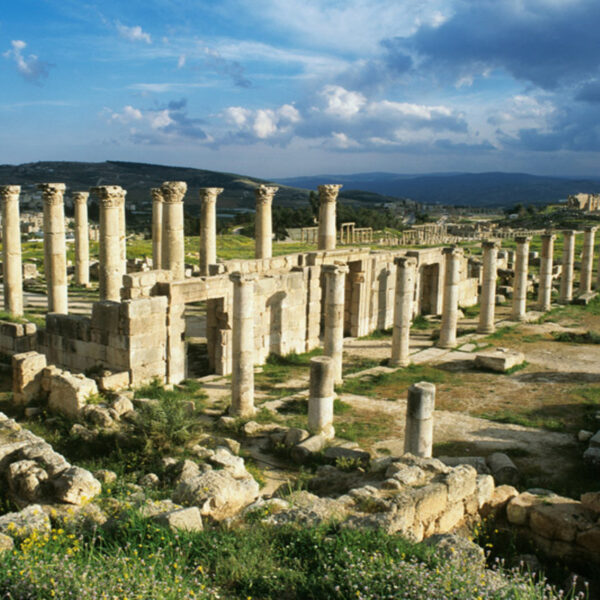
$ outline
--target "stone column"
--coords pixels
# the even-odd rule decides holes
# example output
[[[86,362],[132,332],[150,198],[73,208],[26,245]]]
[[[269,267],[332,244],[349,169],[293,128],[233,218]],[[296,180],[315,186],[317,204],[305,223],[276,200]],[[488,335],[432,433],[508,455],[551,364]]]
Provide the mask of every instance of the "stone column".
[[[68,314],[67,270],[66,259],[65,223],[63,195],[66,188],[65,184],[59,183],[38,184],[37,188],[41,190],[44,203],[44,253],[45,259],[44,266],[48,297],[48,312]]]
[[[14,185],[0,186],[0,200],[2,204],[2,229],[4,300],[4,309],[11,315],[17,317],[23,315],[23,292],[22,269],[21,238],[20,227],[19,198],[21,187]]]
[[[396,283],[393,333],[390,366],[406,367],[410,363],[409,356],[409,346],[410,330],[413,313],[413,303],[415,290],[416,270],[417,259],[410,257],[397,257],[394,261],[396,265]]]
[[[332,358],[334,362],[334,381],[336,385],[342,383],[343,337],[344,333],[345,287],[345,276],[349,270],[346,265],[325,265],[321,268],[325,275],[326,291],[325,295],[324,336],[324,355]]]
[[[199,261],[200,273],[203,277],[209,275],[209,264],[215,264],[217,259],[216,242],[216,203],[218,195],[223,192],[223,188],[200,188],[201,209],[200,232],[200,259]]]
[[[480,301],[480,310],[478,327],[477,329],[478,333],[487,334],[493,333],[495,329],[494,319],[495,315],[495,304],[497,273],[497,265],[498,243],[493,241],[486,240],[482,242],[483,254],[483,266],[482,283]]]
[[[418,456],[428,458],[432,457],[433,434],[433,415],[435,404],[435,387],[432,383],[426,382],[419,382],[409,387],[408,394],[408,399],[406,415],[405,437],[404,452]]]
[[[254,300],[255,276],[245,275],[237,272],[230,275],[233,285],[232,360],[232,377],[231,381],[232,401],[229,413],[234,416],[250,417],[255,413],[254,402],[254,358],[255,354],[254,331]]]
[[[162,243],[162,268],[172,272],[174,280],[183,280],[185,276],[184,220],[183,199],[187,190],[186,182],[169,181],[163,183],[161,187],[163,198],[163,220]]]
[[[162,239],[163,217],[163,199],[162,190],[159,188],[152,188],[151,192],[152,200],[152,242],[153,264],[153,269],[162,269]]]
[[[308,408],[308,429],[313,434],[321,434],[328,439],[332,439],[335,434],[333,426],[334,402],[335,395],[334,390],[334,373],[335,367],[333,359],[327,356],[321,356],[310,359],[310,376]]]
[[[89,240],[88,217],[88,208],[87,204],[89,192],[75,192],[73,195],[75,214],[75,281],[79,285],[88,287],[90,282],[89,271]]]
[[[551,304],[552,283],[553,261],[554,243],[555,237],[550,230],[541,235],[542,244],[540,262],[540,273],[538,293],[538,310],[545,312],[550,310]]]
[[[318,239],[318,250],[334,250],[336,246],[336,202],[339,191],[343,185],[337,184],[328,184],[318,186],[319,198],[320,203],[319,214]]]
[[[559,300],[559,304],[567,304],[571,302],[573,294],[574,255],[575,253],[575,232],[572,230],[563,230],[563,237],[562,272],[561,276]]]
[[[595,237],[595,233],[598,227],[590,226],[586,226],[584,229],[584,235],[583,250],[581,262],[580,281],[579,294],[586,294],[592,292],[592,277]]]
[[[457,247],[443,248],[443,254],[445,258],[445,267],[443,303],[440,336],[437,346],[443,348],[453,348],[456,344],[456,337],[458,317],[459,283],[460,261],[463,255],[463,250]]]
[[[256,205],[255,226],[255,257],[259,259],[272,257],[272,238],[273,234],[272,225],[272,201],[275,194],[279,188],[274,186],[260,185],[255,190]]]
[[[126,192],[119,186],[100,186],[91,189],[91,193],[95,195],[98,199],[100,214],[99,245],[99,299],[117,302],[121,301],[120,293],[124,272],[124,267],[121,255],[121,224],[120,216]]]
[[[515,239],[517,246],[514,272],[513,295],[511,319],[518,321],[524,320],[526,312],[528,273],[529,249],[530,237],[518,236]]]
[[[123,265],[122,270],[123,274],[127,274],[127,267],[126,244],[126,220],[125,203],[125,199],[126,191],[123,198],[123,203],[120,208],[119,215],[119,237],[120,257]]]

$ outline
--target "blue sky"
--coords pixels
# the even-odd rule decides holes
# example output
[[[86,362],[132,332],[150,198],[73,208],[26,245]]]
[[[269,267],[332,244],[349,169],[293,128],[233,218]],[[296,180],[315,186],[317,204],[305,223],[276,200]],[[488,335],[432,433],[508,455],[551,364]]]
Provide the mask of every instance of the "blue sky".
[[[410,173],[437,171],[518,171],[545,174],[600,174],[600,2],[596,0],[222,0],[213,2],[201,0],[0,0],[0,162],[13,164],[41,160],[125,160],[197,167],[265,177],[379,171]]]

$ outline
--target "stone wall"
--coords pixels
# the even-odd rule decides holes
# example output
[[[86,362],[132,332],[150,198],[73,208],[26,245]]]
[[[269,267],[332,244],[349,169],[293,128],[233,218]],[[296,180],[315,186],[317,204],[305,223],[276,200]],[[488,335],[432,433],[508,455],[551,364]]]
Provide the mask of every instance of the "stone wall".
[[[36,349],[36,334],[37,328],[34,323],[16,323],[5,321],[0,321],[0,353],[13,356],[12,355]]]

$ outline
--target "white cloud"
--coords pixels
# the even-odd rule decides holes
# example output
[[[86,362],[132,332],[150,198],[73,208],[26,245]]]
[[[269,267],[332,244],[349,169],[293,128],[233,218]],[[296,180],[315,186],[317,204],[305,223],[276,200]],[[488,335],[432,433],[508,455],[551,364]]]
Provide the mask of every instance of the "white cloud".
[[[126,105],[121,113],[115,112],[111,112],[110,119],[111,121],[126,124],[135,121],[141,120],[144,117],[141,111],[129,105]]]
[[[261,140],[277,136],[288,135],[292,132],[292,126],[300,122],[301,118],[300,112],[292,104],[286,104],[274,109],[263,109],[251,110],[240,106],[228,107],[221,113],[225,121],[236,128],[238,133],[247,136],[254,137]]]
[[[247,122],[252,113],[251,111],[242,107],[230,107],[224,110],[224,114],[227,121],[239,127],[244,126]]]
[[[366,104],[367,100],[361,93],[357,92],[349,91],[340,86],[332,85],[326,85],[320,93],[325,100],[326,104],[324,112],[330,115],[347,119],[358,113]]]
[[[117,31],[121,37],[130,41],[138,42],[139,41],[144,42],[147,44],[151,44],[152,42],[150,34],[144,32],[141,26],[133,26],[129,27],[117,21],[116,23]]]
[[[184,67],[186,63],[186,56],[185,54],[181,54],[178,59],[177,68],[180,69]]]
[[[34,83],[38,83],[48,76],[48,72],[51,65],[39,59],[37,55],[32,54],[25,56],[23,52],[27,46],[26,42],[19,40],[13,40],[11,43],[12,48],[3,53],[3,57],[8,59],[13,58],[20,74],[28,81]]]

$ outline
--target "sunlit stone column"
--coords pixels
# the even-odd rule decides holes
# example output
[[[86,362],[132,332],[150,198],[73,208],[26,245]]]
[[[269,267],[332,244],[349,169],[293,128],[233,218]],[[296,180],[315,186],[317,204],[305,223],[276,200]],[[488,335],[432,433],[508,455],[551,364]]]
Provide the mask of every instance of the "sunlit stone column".
[[[61,183],[46,183],[37,185],[42,192],[44,207],[44,251],[45,261],[44,265],[48,296],[48,312],[68,314],[68,299],[64,207],[63,197],[66,186]]]
[[[345,277],[349,270],[346,265],[324,265],[322,269],[325,275],[325,284],[326,288],[325,297],[324,332],[324,355],[332,358],[334,362],[334,381],[336,385],[342,383],[343,342],[344,324]]]
[[[453,348],[456,344],[456,340],[458,316],[459,284],[460,262],[463,255],[463,249],[455,247],[443,248],[443,254],[445,258],[445,267],[444,288],[440,336],[437,346],[443,348]]]
[[[199,264],[200,274],[204,276],[209,275],[209,265],[215,264],[217,260],[216,239],[216,204],[218,195],[223,192],[223,188],[200,188],[201,209],[200,232],[200,241]]]
[[[595,234],[597,227],[591,226],[586,226],[584,229],[584,235],[583,250],[581,264],[579,294],[586,294],[591,292],[592,288],[592,276],[594,252]]]
[[[486,334],[493,333],[495,329],[494,319],[495,317],[495,304],[497,273],[497,265],[498,243],[493,241],[486,240],[482,242],[483,256],[483,265],[482,284],[480,300],[480,310],[478,327],[477,329],[478,333]]]
[[[561,275],[559,301],[560,304],[567,304],[571,302],[573,294],[574,260],[575,250],[575,232],[572,230],[563,230],[563,237],[562,271]]]
[[[319,214],[318,239],[318,250],[334,250],[336,246],[336,202],[339,191],[343,185],[337,184],[327,184],[318,186],[319,198],[320,203]]]
[[[127,266],[126,243],[126,219],[125,202],[125,198],[126,192],[125,192],[123,204],[120,208],[119,215],[119,238],[120,258],[123,265],[122,270],[123,274],[127,273]]]
[[[153,264],[153,269],[162,269],[162,240],[163,218],[163,199],[162,190],[159,188],[151,188],[152,204],[152,242]]]
[[[327,439],[332,439],[335,434],[333,426],[334,408],[334,370],[335,366],[332,358],[327,356],[321,356],[310,359],[310,375],[308,409],[308,428],[311,433],[324,435]]]
[[[0,186],[0,200],[2,204],[2,228],[3,260],[4,302],[4,308],[10,314],[17,317],[23,315],[23,296],[22,263],[20,226],[19,199],[21,187],[14,185]]]
[[[275,194],[279,188],[274,186],[260,185],[255,189],[256,204],[255,225],[255,258],[268,258],[272,257],[272,239],[273,235],[272,224],[272,201]]]
[[[408,391],[408,399],[406,415],[405,437],[404,452],[418,456],[428,458],[432,456],[433,436],[433,414],[435,406],[435,385],[424,381],[411,385]]]
[[[75,217],[75,280],[78,285],[84,286],[88,286],[90,282],[89,271],[89,241],[88,218],[88,208],[87,204],[89,192],[74,192],[73,197]]]
[[[526,309],[528,274],[529,248],[530,238],[523,236],[517,236],[515,240],[517,244],[515,266],[514,273],[513,296],[511,319],[518,321],[522,321],[525,317]]]
[[[232,376],[231,383],[232,401],[229,413],[234,416],[248,417],[254,415],[254,358],[255,354],[254,333],[254,292],[256,275],[244,275],[237,272],[230,275],[233,285],[233,311],[232,334]]]
[[[396,271],[396,284],[394,314],[394,320],[390,366],[399,366],[403,367],[409,365],[409,343],[413,309],[413,302],[415,290],[416,270],[417,261],[414,257],[395,257]]]
[[[538,310],[545,312],[551,309],[551,304],[553,264],[554,244],[555,236],[550,230],[541,235],[542,246],[541,249],[540,272],[538,295]]]
[[[98,198],[100,214],[99,239],[99,299],[118,302],[122,299],[120,293],[124,272],[124,266],[121,256],[121,231],[120,216],[126,193],[120,186],[99,186],[91,189],[91,193]]]
[[[172,272],[174,280],[181,280],[185,279],[184,210],[183,199],[187,191],[187,186],[186,182],[171,181],[164,182],[161,188],[163,199],[162,264],[162,268]]]

